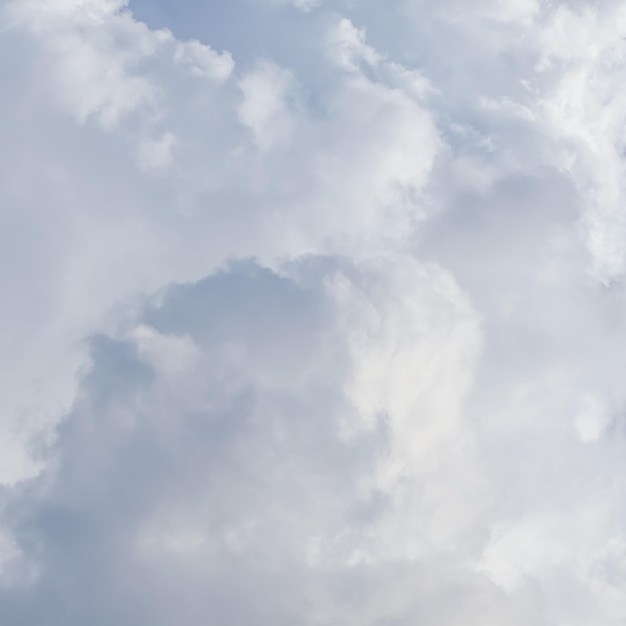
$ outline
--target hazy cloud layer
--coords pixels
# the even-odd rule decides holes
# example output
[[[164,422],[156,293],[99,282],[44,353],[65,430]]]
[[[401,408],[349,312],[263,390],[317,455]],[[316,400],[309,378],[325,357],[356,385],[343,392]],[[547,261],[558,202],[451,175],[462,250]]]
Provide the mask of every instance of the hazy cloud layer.
[[[626,102],[619,88],[625,66],[626,5],[618,1],[481,0],[477,2],[236,0],[230,3],[100,0],[10,0],[0,3],[1,82],[0,281],[3,297],[0,331],[0,622],[9,624],[94,625],[302,624],[321,625],[616,625],[626,620],[626,394],[624,129]]]

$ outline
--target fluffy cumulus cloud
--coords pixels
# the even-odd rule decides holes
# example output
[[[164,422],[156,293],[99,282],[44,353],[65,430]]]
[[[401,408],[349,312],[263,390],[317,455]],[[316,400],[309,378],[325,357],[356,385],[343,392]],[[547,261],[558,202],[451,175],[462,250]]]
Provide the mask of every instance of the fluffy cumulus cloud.
[[[0,128],[0,287],[3,294],[0,323],[0,623],[30,626],[247,624],[480,626],[501,625],[618,626],[626,621],[626,324],[625,100],[618,86],[626,71],[626,10],[622,0],[476,0],[390,0],[235,0],[228,2],[117,0],[6,0],[0,3]]]

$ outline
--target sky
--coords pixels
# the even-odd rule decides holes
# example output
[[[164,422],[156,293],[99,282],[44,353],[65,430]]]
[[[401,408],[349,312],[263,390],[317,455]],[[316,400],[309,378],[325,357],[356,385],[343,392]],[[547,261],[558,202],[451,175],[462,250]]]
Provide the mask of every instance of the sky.
[[[626,94],[626,3],[616,0],[0,0],[0,611],[0,623],[18,626],[293,626],[622,626],[626,621]]]

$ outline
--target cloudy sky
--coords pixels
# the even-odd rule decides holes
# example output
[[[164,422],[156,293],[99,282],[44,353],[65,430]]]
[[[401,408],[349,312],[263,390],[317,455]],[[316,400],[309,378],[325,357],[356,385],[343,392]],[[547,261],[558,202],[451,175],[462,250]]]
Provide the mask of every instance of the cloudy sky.
[[[626,108],[626,2],[610,0],[0,0],[0,624],[20,626],[622,626],[626,621]]]

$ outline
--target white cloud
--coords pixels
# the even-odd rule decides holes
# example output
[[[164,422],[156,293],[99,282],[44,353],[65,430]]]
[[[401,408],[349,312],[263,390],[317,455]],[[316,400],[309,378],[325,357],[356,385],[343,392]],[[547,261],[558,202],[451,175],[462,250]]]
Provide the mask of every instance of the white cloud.
[[[193,40],[188,42],[179,42],[177,43],[174,57],[176,61],[187,64],[193,73],[199,76],[221,80],[228,78],[234,67],[234,62],[231,55],[227,53],[218,54],[209,46],[198,41]]]
[[[347,69],[356,70],[361,62],[372,67],[377,67],[382,60],[382,56],[371,46],[366,43],[364,29],[358,29],[347,19],[345,18],[340,20],[332,32],[331,39],[331,50],[338,63]]]
[[[626,26],[626,13],[619,3],[611,3],[601,13],[587,6],[577,10],[562,6],[553,13],[540,37],[543,54],[540,69],[551,74],[552,83],[540,105],[552,132],[566,140],[563,152],[563,167],[570,170],[579,187],[586,209],[584,217],[590,251],[593,256],[593,271],[603,280],[611,282],[624,272],[623,240],[626,232],[622,212],[624,194],[623,179],[623,152],[626,103],[614,86],[623,72],[624,58],[623,34]],[[554,66],[558,67],[558,78],[554,78]]]
[[[42,59],[47,59],[46,73],[53,74],[53,87],[57,100],[83,122],[91,115],[96,115],[104,125],[114,124],[123,116],[138,108],[152,105],[155,95],[151,80],[132,71],[145,57],[153,55],[162,34],[152,33],[143,25],[134,21],[128,13],[122,12],[125,2],[101,2],[94,0],[63,2],[49,2],[45,0],[31,0],[27,2],[10,2],[4,8],[3,15],[9,26],[26,29],[34,35],[36,43],[42,46],[46,54]]]
[[[189,41],[139,22],[132,2],[13,0],[2,6],[2,67],[0,207],[0,284],[3,300],[0,334],[0,481],[0,619],[1,623],[96,624],[294,624],[552,624],[618,626],[626,617],[624,508],[624,240],[623,183],[624,101],[617,86],[624,71],[624,9],[620,1],[394,2],[352,1],[238,3],[238,10],[259,20],[253,37],[234,27],[215,44],[202,31],[223,7],[211,2]]]
[[[371,582],[381,584],[386,561],[404,563],[412,573],[411,543],[427,541],[423,533],[456,533],[466,525],[455,521],[450,528],[426,528],[442,523],[441,510],[406,534],[415,521],[409,502],[436,477],[441,488],[429,497],[458,494],[457,477],[441,473],[432,449],[419,443],[425,432],[451,464],[457,461],[455,434],[462,427],[450,413],[448,394],[457,379],[456,361],[472,357],[477,333],[472,312],[449,276],[436,267],[423,267],[408,257],[359,264],[340,259],[311,258],[285,267],[283,276],[247,263],[194,284],[172,287],[157,304],[138,316],[141,324],[119,339],[97,338],[92,345],[93,366],[84,380],[73,412],[58,433],[56,468],[31,487],[40,495],[22,500],[23,519],[14,529],[24,560],[37,559],[41,569],[36,583],[25,586],[29,608],[0,601],[0,615],[9,620],[21,614],[59,624],[64,616],[44,599],[46,588],[78,566],[98,577],[89,593],[96,605],[109,597],[111,614],[133,612],[140,623],[168,623],[169,604],[183,590],[175,579],[180,576],[211,589],[215,575],[234,567],[241,573],[229,594],[260,586],[263,577],[293,576],[293,596],[284,607],[280,590],[247,598],[248,610],[281,623],[289,615],[304,623],[329,623],[326,616],[339,612],[351,623],[374,623],[375,617],[395,610],[404,621],[416,613],[409,588],[400,590],[401,606],[394,606],[393,598],[378,597],[368,616],[335,591],[322,572],[350,578],[362,590],[358,562],[382,565]],[[79,528],[90,518],[102,520],[99,544],[76,560],[71,556],[82,549]],[[113,590],[118,566],[127,571],[121,582],[132,594],[121,606]],[[218,611],[221,622],[235,619],[242,603],[233,596]],[[369,426],[342,438],[340,424],[354,415]],[[424,390],[408,374],[407,367],[430,371]],[[383,352],[386,377],[368,378],[379,353]],[[457,337],[442,355],[435,337],[452,333]],[[376,405],[365,404],[357,388],[368,384]],[[312,603],[317,595],[328,597],[310,613],[296,598]],[[41,551],[31,552],[22,531],[28,527]],[[81,620],[98,618],[87,603],[77,614]],[[205,615],[204,599],[196,598],[189,610]],[[449,563],[441,576],[457,576],[458,563]],[[465,518],[467,511],[456,503],[448,514]],[[116,564],[101,561],[110,549],[118,555]],[[152,600],[146,604],[138,590],[144,584]],[[311,564],[309,545],[315,540],[316,564]],[[131,498],[121,518],[118,508],[127,497]],[[149,573],[155,567],[164,568],[157,579]],[[73,602],[71,588],[61,602]]]
[[[242,77],[239,84],[243,95],[243,100],[238,109],[240,121],[251,130],[254,136],[256,143],[261,150],[267,150],[282,139],[288,142],[292,124],[289,100],[295,90],[294,80],[291,74],[286,70],[268,62],[261,62],[256,68]]]

